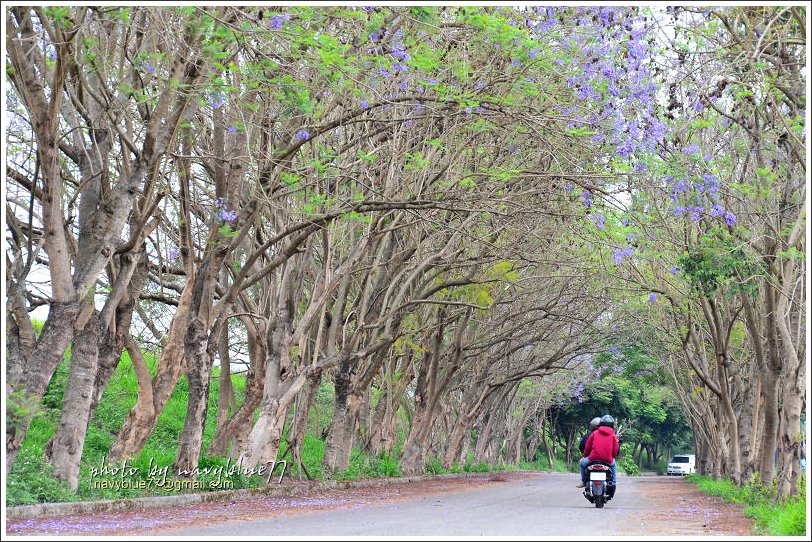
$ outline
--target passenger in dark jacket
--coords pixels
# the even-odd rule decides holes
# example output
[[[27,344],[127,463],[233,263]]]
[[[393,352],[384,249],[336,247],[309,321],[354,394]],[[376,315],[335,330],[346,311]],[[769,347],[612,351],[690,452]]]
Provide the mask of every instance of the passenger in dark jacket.
[[[594,417],[590,422],[589,427],[589,431],[580,439],[579,444],[579,450],[583,455],[586,446],[586,442],[590,435],[599,427],[601,417]]]

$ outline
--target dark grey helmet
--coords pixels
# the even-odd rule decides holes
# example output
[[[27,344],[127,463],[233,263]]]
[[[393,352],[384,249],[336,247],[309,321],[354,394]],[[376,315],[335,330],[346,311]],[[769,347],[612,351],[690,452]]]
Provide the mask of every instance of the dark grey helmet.
[[[615,421],[613,417],[610,415],[604,415],[604,416],[600,418],[600,426],[605,426],[614,428]]]
[[[601,417],[595,417],[590,421],[589,426],[590,430],[596,430],[599,426],[601,421]]]

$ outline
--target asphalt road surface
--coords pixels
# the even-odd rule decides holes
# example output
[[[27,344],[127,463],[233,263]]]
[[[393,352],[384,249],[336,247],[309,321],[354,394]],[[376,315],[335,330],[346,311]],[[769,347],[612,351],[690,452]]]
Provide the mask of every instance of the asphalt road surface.
[[[202,536],[242,536],[246,535],[285,536],[297,535],[318,536],[382,536],[459,535],[548,536],[565,535],[582,536],[600,533],[601,537],[624,535],[749,535],[749,524],[735,508],[699,494],[691,484],[682,480],[660,476],[631,478],[620,475],[616,496],[603,509],[596,509],[575,486],[578,480],[575,474],[544,474],[509,478],[503,482],[450,493],[420,496],[400,502],[327,511],[286,515],[187,528],[161,533]]]

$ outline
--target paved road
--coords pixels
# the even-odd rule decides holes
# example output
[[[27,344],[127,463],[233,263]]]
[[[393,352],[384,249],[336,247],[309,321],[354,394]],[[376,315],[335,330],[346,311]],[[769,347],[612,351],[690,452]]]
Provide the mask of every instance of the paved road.
[[[362,508],[284,516],[177,530],[167,534],[207,536],[228,535],[232,536],[251,535],[287,536],[291,535],[326,536],[467,535],[537,536],[556,535],[595,535],[598,525],[603,536],[652,534],[659,531],[656,525],[651,525],[640,511],[662,512],[662,505],[646,496],[645,484],[654,482],[651,478],[627,478],[620,475],[617,495],[602,509],[597,509],[584,498],[580,490],[574,487],[577,482],[577,475],[550,474],[446,494],[420,497],[403,502]],[[660,478],[664,483],[683,482]],[[663,532],[659,534],[677,534],[672,532]]]

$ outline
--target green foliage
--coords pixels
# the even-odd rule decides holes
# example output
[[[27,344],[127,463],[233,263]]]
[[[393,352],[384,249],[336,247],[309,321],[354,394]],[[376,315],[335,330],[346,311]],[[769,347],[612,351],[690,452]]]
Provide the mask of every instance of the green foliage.
[[[378,457],[368,457],[356,449],[352,450],[349,467],[337,475],[335,479],[342,480],[355,480],[361,478],[369,478],[392,477],[401,476],[399,461],[394,457],[384,454]]]
[[[626,475],[633,476],[639,476],[640,472],[639,468],[633,457],[632,450],[632,446],[628,443],[621,444],[621,457],[618,462],[618,466]]]
[[[741,291],[754,298],[758,291],[758,283],[755,279],[765,273],[765,264],[747,253],[742,245],[736,244],[730,236],[717,232],[702,235],[698,244],[691,246],[679,260],[679,264],[694,287],[708,296],[712,295],[718,290],[724,287],[726,295],[732,296]]]

